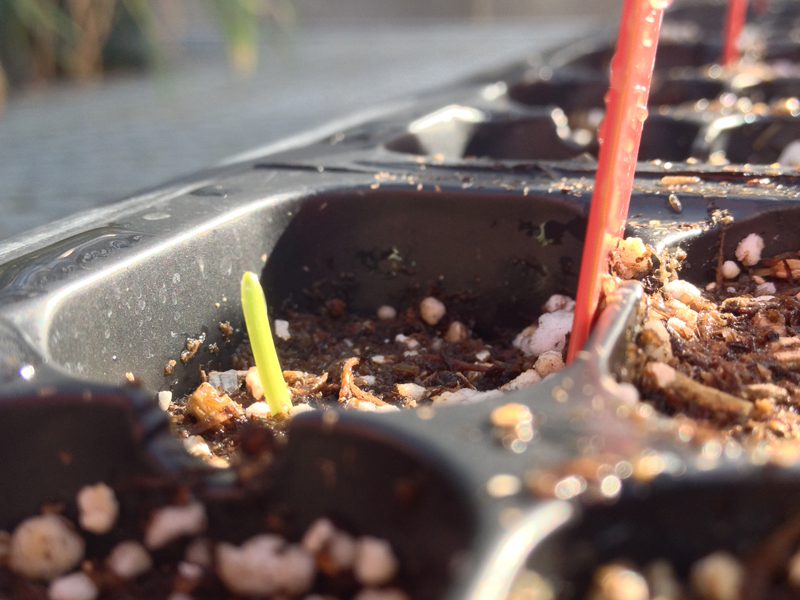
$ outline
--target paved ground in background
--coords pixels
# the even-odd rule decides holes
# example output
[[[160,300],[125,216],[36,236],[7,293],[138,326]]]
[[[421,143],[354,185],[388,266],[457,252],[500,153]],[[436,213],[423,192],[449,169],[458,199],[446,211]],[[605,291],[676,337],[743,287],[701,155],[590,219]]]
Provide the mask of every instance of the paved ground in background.
[[[12,99],[0,119],[0,240],[75,212],[124,197],[136,191],[219,162],[226,157],[294,134],[356,111],[457,80],[471,74],[521,57],[531,50],[549,46],[586,31],[562,20],[548,23],[466,24],[342,26],[293,32],[284,44],[264,47],[258,71],[250,80],[238,79],[228,71],[221,48],[215,41],[192,43],[184,61],[164,77],[129,76],[115,78],[89,87],[63,85]]]

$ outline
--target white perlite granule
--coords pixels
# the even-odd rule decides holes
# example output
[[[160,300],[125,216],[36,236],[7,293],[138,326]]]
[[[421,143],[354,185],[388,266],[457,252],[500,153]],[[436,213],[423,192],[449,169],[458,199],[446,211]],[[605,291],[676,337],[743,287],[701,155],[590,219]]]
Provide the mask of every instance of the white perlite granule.
[[[652,261],[650,257],[651,252],[640,238],[633,237],[618,241],[617,245],[612,251],[612,261],[615,272],[624,279],[636,279],[646,276],[652,267]]]
[[[796,552],[789,561],[787,568],[787,578],[790,585],[796,589],[800,588],[800,552]]]
[[[360,537],[356,545],[356,555],[353,569],[356,579],[365,586],[376,586],[385,584],[393,578],[398,568],[398,562],[392,551],[391,547],[387,541],[369,536]]]
[[[745,574],[744,569],[737,559],[725,552],[721,551],[713,553],[698,561],[692,566],[690,578],[691,587],[698,596],[705,600],[739,600]]]
[[[316,410],[314,407],[307,404],[300,403],[293,406],[289,411],[289,416],[293,417],[302,413]]]
[[[702,299],[702,292],[695,286],[687,281],[678,279],[669,282],[663,286],[664,291],[673,298],[695,309],[693,305]]]
[[[561,310],[574,310],[575,305],[575,301],[568,296],[560,294],[553,294],[542,307],[545,312],[549,313]]]
[[[312,555],[316,555],[326,547],[336,532],[335,528],[331,521],[325,518],[320,518],[315,521],[307,530],[303,537],[301,544],[305,551]]]
[[[503,391],[496,389],[482,392],[468,388],[463,388],[454,392],[445,392],[432,398],[434,404],[441,404],[447,406],[463,404],[471,404],[481,402],[488,399],[502,396]]]
[[[84,572],[77,572],[56,579],[51,582],[48,588],[48,600],[94,600],[99,596],[99,591],[91,579]]]
[[[540,316],[536,327],[528,327],[514,339],[513,345],[527,355],[537,357],[543,353],[549,351],[561,352],[566,345],[566,337],[571,331],[574,315],[571,310],[563,309],[550,313],[546,313]]]
[[[268,404],[264,402],[255,402],[249,406],[245,409],[245,413],[246,417],[252,419],[256,417],[263,419],[267,419],[270,415],[270,410]]]
[[[379,320],[384,321],[389,321],[394,319],[397,315],[396,309],[388,305],[384,305],[379,307],[377,311],[377,316]]]
[[[197,435],[193,435],[184,439],[183,442],[185,449],[191,454],[197,456],[204,456],[210,454],[210,449],[207,443],[202,436]]]
[[[764,242],[760,235],[752,233],[738,243],[735,252],[736,257],[744,266],[755,266],[761,259],[761,253],[764,248]]]
[[[407,595],[402,591],[396,588],[377,589],[371,588],[365,588],[354,596],[353,600],[409,600]]]
[[[283,340],[289,340],[291,337],[289,330],[289,322],[285,320],[276,319],[274,323],[275,327],[275,335],[279,338]]]
[[[159,408],[165,411],[168,410],[170,405],[172,401],[172,391],[159,391],[157,397]]]
[[[552,373],[558,372],[564,368],[564,362],[561,352],[547,351],[539,355],[535,364],[534,363],[534,368],[541,377],[544,377]]]
[[[12,570],[28,578],[50,580],[69,571],[79,564],[83,557],[85,548],[83,539],[75,531],[71,523],[62,517],[51,513],[25,519],[13,532],[11,539],[9,564]]]
[[[594,578],[594,592],[591,596],[597,600],[648,600],[649,592],[646,580],[638,573],[621,565],[611,564],[603,567],[596,572]]]
[[[800,141],[796,140],[786,145],[780,154],[777,161],[780,165],[785,166],[796,167],[800,166]]]
[[[449,326],[444,337],[445,341],[452,343],[458,343],[468,338],[469,334],[469,330],[464,324],[459,321],[453,321]]]
[[[759,296],[770,296],[776,293],[777,290],[775,284],[772,282],[765,282],[756,286],[755,291]]]
[[[132,579],[150,570],[153,564],[151,556],[141,543],[132,540],[122,542],[116,545],[109,554],[106,560],[106,565],[110,570],[123,579]]]
[[[728,260],[724,262],[722,266],[722,274],[725,279],[731,280],[736,278],[741,272],[741,270],[737,264],[733,261]]]
[[[427,297],[420,302],[420,312],[422,320],[431,325],[435,325],[443,318],[446,313],[446,307],[441,301],[433,297]]]
[[[512,380],[500,387],[500,390],[505,391],[513,391],[534,385],[542,381],[541,375],[534,369],[530,369],[525,371]]]
[[[427,388],[414,383],[407,383],[403,384],[396,384],[395,391],[401,396],[410,400],[417,401],[423,399],[427,393]]]
[[[154,511],[146,528],[144,543],[147,548],[151,550],[159,549],[174,540],[184,536],[197,535],[206,529],[206,517],[203,505],[197,502],[181,506],[168,506]]]
[[[85,530],[97,534],[104,534],[109,532],[117,521],[119,506],[114,493],[112,489],[103,483],[99,483],[95,485],[82,487],[77,496],[77,503],[79,511],[79,525]]]
[[[283,539],[274,535],[265,534],[253,537],[239,547],[225,542],[218,544],[216,548],[216,563],[217,573],[228,590],[243,595],[264,596],[279,593],[294,595],[303,593],[311,588],[316,572],[316,566],[312,557],[297,545],[286,545]]]
[[[186,548],[184,556],[185,561],[203,567],[207,567],[211,565],[213,561],[213,546],[210,540],[203,538],[198,538],[191,541]]]
[[[247,372],[245,379],[246,388],[249,394],[257,401],[264,397],[263,387],[256,367],[251,367]]]
[[[356,558],[357,548],[356,540],[346,532],[336,531],[329,544],[329,555],[336,568],[340,571],[346,570],[352,568]]]

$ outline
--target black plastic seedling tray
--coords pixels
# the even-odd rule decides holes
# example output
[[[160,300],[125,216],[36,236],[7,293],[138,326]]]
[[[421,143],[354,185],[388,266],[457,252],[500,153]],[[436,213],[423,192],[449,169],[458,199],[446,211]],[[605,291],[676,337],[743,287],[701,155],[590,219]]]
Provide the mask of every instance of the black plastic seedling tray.
[[[75,492],[83,485],[103,480],[122,490],[123,528],[133,529],[168,490],[188,485],[207,505],[214,538],[242,541],[270,524],[295,540],[318,516],[331,516],[354,531],[389,538],[402,563],[401,581],[413,598],[495,599],[504,597],[518,569],[525,563],[552,579],[561,598],[582,598],[594,567],[614,558],[668,558],[684,574],[692,561],[717,548],[745,552],[795,513],[800,503],[800,478],[794,468],[759,465],[759,458],[682,439],[673,422],[647,409],[621,408],[616,379],[629,377],[629,348],[636,331],[641,288],[631,283],[606,309],[582,355],[555,379],[475,405],[378,415],[349,412],[303,414],[295,420],[269,480],[242,482],[233,471],[211,469],[184,451],[152,397],[161,389],[181,394],[197,383],[198,369],[224,365],[243,334],[238,282],[244,270],[260,271],[271,307],[317,308],[307,290],[335,291],[356,312],[403,301],[429,286],[475,292],[476,330],[526,325],[552,292],[575,293],[597,147],[591,125],[601,107],[614,40],[599,38],[579,42],[419,99],[414,105],[316,139],[182,180],[123,202],[63,221],[47,231],[0,246],[0,413],[4,427],[0,470],[0,528],[9,529],[46,503],[63,502],[73,512]],[[714,271],[720,236],[709,214],[726,209],[736,220],[724,236],[726,257],[748,232],[762,234],[769,254],[800,248],[800,183],[793,167],[770,166],[800,130],[799,116],[713,111],[712,102],[728,92],[765,101],[800,92],[800,79],[782,79],[739,90],[704,67],[718,56],[721,5],[677,7],[667,21],[685,37],[662,42],[627,230],[660,248],[680,245],[689,253],[684,277],[703,284]],[[566,478],[582,464],[601,464],[610,458],[623,486],[610,500],[590,478],[585,493],[542,499],[531,490],[542,473]],[[533,413],[534,440],[516,452],[503,446],[489,418],[493,409],[510,401],[527,405]],[[788,32],[800,18],[796,5],[774,4],[756,20],[774,33],[763,56],[796,59],[800,49]],[[167,377],[163,365],[180,355],[187,339],[204,335],[204,347],[216,342],[220,355],[202,351]],[[622,471],[644,455],[662,461],[652,476],[625,477]],[[716,165],[707,161],[722,152],[745,164]],[[224,340],[217,323],[232,322],[235,335]],[[133,373],[142,387],[121,386],[127,373]],[[396,270],[396,255],[413,268]]]

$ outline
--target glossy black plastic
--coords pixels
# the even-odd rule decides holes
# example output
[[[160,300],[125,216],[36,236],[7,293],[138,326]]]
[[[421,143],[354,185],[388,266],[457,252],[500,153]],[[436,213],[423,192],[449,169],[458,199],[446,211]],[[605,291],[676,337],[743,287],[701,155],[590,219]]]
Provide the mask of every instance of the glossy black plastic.
[[[479,404],[389,415],[350,413],[302,415],[293,423],[287,447],[264,480],[243,482],[231,471],[212,470],[184,452],[152,398],[159,389],[183,394],[198,382],[198,370],[223,367],[243,334],[238,292],[243,271],[259,271],[276,316],[290,308],[315,309],[330,292],[344,298],[352,309],[368,314],[387,302],[401,307],[431,288],[469,292],[477,333],[496,326],[524,327],[551,293],[575,293],[596,153],[595,130],[612,44],[605,37],[577,43],[426,97],[404,109],[294,142],[182,180],[0,246],[0,408],[5,424],[1,526],[9,528],[46,502],[64,502],[72,512],[77,488],[102,479],[125,491],[125,533],[141,531],[141,513],[184,485],[207,503],[211,534],[238,542],[268,526],[296,540],[315,517],[327,515],[349,530],[388,538],[402,559],[402,582],[414,598],[501,599],[525,562],[557,582],[563,598],[581,598],[594,566],[615,558],[668,557],[684,574],[691,561],[720,546],[744,553],[794,512],[800,484],[792,469],[758,468],[739,455],[725,455],[709,470],[699,446],[679,441],[668,428],[643,431],[638,420],[618,414],[620,398],[612,376],[625,380],[642,288],[631,283],[603,313],[584,354],[557,377],[533,387]],[[715,267],[721,231],[708,218],[715,209],[728,210],[736,220],[725,236],[726,256],[746,233],[761,233],[771,254],[800,247],[800,232],[787,225],[798,217],[797,181],[792,168],[705,163],[712,154],[743,162],[774,162],[794,137],[796,116],[730,119],[706,108],[731,89],[730,82],[704,75],[703,65],[716,59],[720,43],[711,39],[664,43],[659,52],[657,83],[642,143],[639,165],[627,229],[659,247],[680,245],[689,252],[685,276],[700,285]],[[682,466],[649,482],[626,480],[616,502],[537,498],[524,483],[587,454],[587,439],[599,453],[627,456],[652,449]],[[509,401],[525,403],[535,414],[536,437],[522,453],[499,444],[489,419],[492,408]],[[164,365],[180,356],[188,338],[204,339],[200,353],[165,376]],[[694,17],[703,26],[720,7],[676,8],[675,22]],[[503,497],[486,486],[498,474],[515,477],[523,487]],[[762,19],[768,24],[789,9],[775,4]],[[230,321],[235,333],[227,340],[217,325]],[[120,386],[130,372],[143,388]],[[769,50],[788,57],[792,47]]]

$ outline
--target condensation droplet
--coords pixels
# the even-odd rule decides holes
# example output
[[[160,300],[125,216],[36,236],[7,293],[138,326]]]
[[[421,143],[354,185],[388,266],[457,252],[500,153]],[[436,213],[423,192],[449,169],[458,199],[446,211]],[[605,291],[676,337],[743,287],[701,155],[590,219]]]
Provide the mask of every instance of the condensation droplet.
[[[650,0],[650,7],[656,10],[661,10],[665,9],[671,5],[672,0]]]
[[[648,110],[645,106],[641,106],[636,108],[636,117],[639,121],[643,122],[647,119],[648,115]]]

